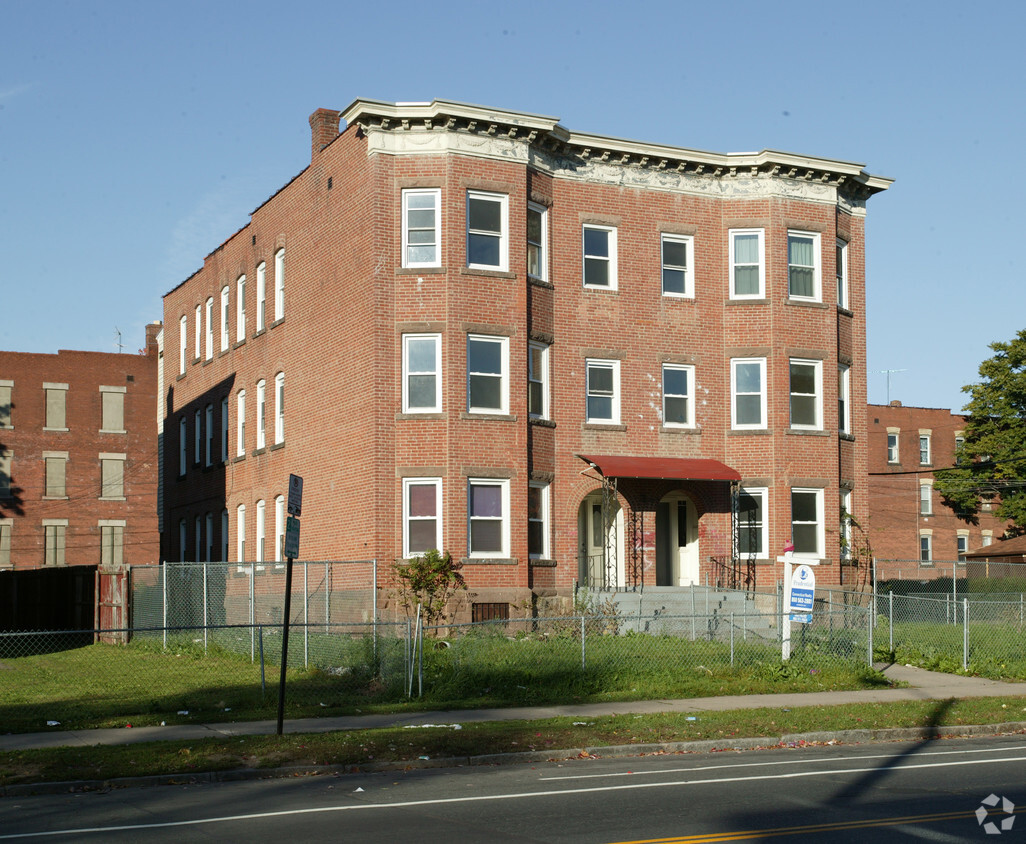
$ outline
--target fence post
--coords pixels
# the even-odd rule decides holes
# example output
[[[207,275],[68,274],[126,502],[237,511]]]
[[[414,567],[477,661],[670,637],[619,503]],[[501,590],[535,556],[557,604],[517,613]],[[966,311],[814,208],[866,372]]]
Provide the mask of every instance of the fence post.
[[[167,644],[167,612],[168,608],[167,593],[167,573],[169,564],[166,560],[162,567],[163,593],[163,608],[162,612],[163,616],[163,647],[166,648]]]
[[[585,634],[585,617],[583,614],[580,618],[581,646],[581,664],[582,672],[586,671],[586,657]]]
[[[876,559],[874,556],[873,561],[873,591],[871,603],[871,612],[869,620],[870,624],[870,627],[875,627],[877,612],[877,601],[878,583]]]
[[[734,614],[732,610],[730,614],[730,663],[733,668],[734,665]]]
[[[889,606],[888,610],[889,620],[889,650],[894,651],[893,636],[893,591],[889,589]]]
[[[963,598],[963,670],[967,670],[968,664],[969,644],[968,613],[969,603],[967,598]]]
[[[691,625],[692,631],[691,640],[696,641],[696,631],[695,620],[696,610],[695,601],[694,584],[692,583],[690,587],[691,591],[691,598],[692,610]]]
[[[1022,630],[1023,624],[1023,593],[1020,593],[1020,631]]]
[[[373,572],[372,570],[372,608],[373,630],[373,654],[375,667],[378,665],[378,618],[377,595],[378,590],[377,585],[377,562],[375,557],[372,561]]]
[[[325,600],[324,621],[325,625],[324,630],[326,634],[330,632],[330,594],[331,596],[330,571],[330,562],[324,562],[324,590]]]
[[[304,666],[309,668],[309,594],[308,571],[308,565],[304,564]]]
[[[955,568],[955,564],[953,562],[952,567],[952,599],[953,605],[957,604],[957,573]]]
[[[259,630],[259,644],[260,660],[261,680],[262,700],[264,699],[266,694],[265,673],[265,667],[263,643],[263,627],[261,626]]]
[[[873,666],[874,647],[873,634],[872,611],[869,611],[867,621],[868,662],[869,667]]]
[[[255,586],[254,582],[255,572],[255,566],[251,565],[249,568],[248,577],[249,605],[248,610],[249,622],[251,633],[251,659],[253,650],[253,639],[255,623]]]
[[[204,560],[202,569],[203,575],[202,581],[203,593],[203,620],[204,632],[203,636],[204,642],[204,652],[207,653],[208,643],[208,624],[209,620],[208,615],[208,562]]]

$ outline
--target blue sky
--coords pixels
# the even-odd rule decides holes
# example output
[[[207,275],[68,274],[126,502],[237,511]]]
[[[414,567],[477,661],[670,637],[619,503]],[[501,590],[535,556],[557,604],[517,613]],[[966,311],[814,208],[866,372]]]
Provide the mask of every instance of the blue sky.
[[[0,349],[51,353],[60,348],[117,351],[117,328],[128,353],[143,345],[143,325],[161,317],[161,296],[201,266],[203,257],[248,220],[249,212],[309,163],[309,114],[319,107],[343,108],[359,97],[396,101],[450,99],[556,116],[573,130],[721,152],[773,149],[865,163],[869,172],[897,179],[894,187],[870,200],[867,230],[869,401],[887,401],[886,369],[893,369],[889,396],[908,405],[960,408],[992,341],[1011,339],[1024,325],[1018,250],[999,245],[1023,239],[1026,169],[1013,158],[1026,136],[1025,3],[889,3],[642,2],[392,3],[177,1],[173,3],[5,0],[0,61]]]

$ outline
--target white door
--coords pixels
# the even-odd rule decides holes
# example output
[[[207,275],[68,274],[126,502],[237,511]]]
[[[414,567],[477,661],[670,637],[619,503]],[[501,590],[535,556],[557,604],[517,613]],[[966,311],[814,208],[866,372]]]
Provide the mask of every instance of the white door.
[[[601,493],[595,493],[586,497],[582,504],[580,524],[583,535],[582,550],[584,558],[582,580],[589,586],[596,588],[615,588],[624,586],[623,554],[623,518],[622,511],[618,504],[614,504],[615,514],[608,529],[604,529]]]

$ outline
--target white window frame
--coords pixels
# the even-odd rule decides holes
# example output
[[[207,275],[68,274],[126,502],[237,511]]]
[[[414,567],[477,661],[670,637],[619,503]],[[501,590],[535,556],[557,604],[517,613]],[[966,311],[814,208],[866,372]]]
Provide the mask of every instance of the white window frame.
[[[789,409],[790,427],[795,430],[823,430],[823,399],[822,376],[822,360],[789,359]],[[793,388],[791,377],[791,370],[793,366],[812,367],[814,378],[814,393],[796,393]],[[813,399],[814,419],[812,423],[798,423],[794,421],[793,403],[796,397],[803,398],[811,395]]]
[[[213,297],[208,297],[205,306],[205,359],[210,361],[213,357],[214,340],[213,342],[213,314],[214,302]]]
[[[256,449],[262,449],[266,447],[266,381],[262,379],[257,382],[256,387]]]
[[[919,488],[919,515],[924,516],[933,516],[933,485],[931,481],[920,481]]]
[[[850,378],[850,366],[841,364],[838,368],[838,395],[839,399],[838,414],[838,421],[839,433],[847,435],[851,434]]]
[[[551,483],[530,481],[529,486],[529,497],[532,490],[536,490],[540,493],[539,510],[538,515],[532,518],[529,501],[528,514],[528,555],[530,559],[551,559],[550,535],[551,531],[551,514],[550,501]],[[530,551],[530,525],[533,523],[541,525],[541,550],[537,552]]]
[[[239,504],[237,508],[237,546],[236,561],[240,563],[245,562],[246,550],[246,508],[245,504]]]
[[[403,334],[402,339],[402,412],[410,414],[423,413],[440,413],[442,397],[441,334]],[[411,405],[409,385],[410,378],[415,376],[420,377],[430,376],[434,378],[434,402],[430,405]],[[414,370],[411,365],[410,352],[411,341],[427,341],[432,343],[434,351],[435,363],[434,369],[428,370]]]
[[[466,350],[467,358],[467,378],[466,385],[467,413],[497,415],[506,415],[509,411],[509,338],[504,336],[468,334]],[[470,365],[470,348],[472,343],[486,343],[498,345],[500,352],[500,373],[471,371]],[[474,376],[480,376],[499,379],[499,407],[475,406],[472,402],[471,380]]]
[[[508,219],[508,195],[475,190],[468,190],[466,200],[466,263],[468,268],[502,272],[508,270],[509,232]],[[499,205],[500,217],[500,231],[496,233],[488,230],[472,230],[470,222],[470,209],[472,201],[483,202],[491,202]],[[472,237],[484,237],[497,240],[499,249],[498,262],[493,264],[472,263],[470,257]]]
[[[967,530],[960,530],[957,531],[956,538],[956,557],[960,562],[964,562],[965,556],[969,550],[969,534]]]
[[[528,202],[528,221],[527,236],[528,256],[527,265],[529,277],[544,282],[548,282],[548,261],[549,257],[548,238],[548,208],[536,203]],[[540,216],[540,232],[538,240],[532,240],[530,230],[530,218],[533,213]],[[531,272],[531,263],[530,256],[533,248],[537,256],[537,264],[538,272]]]
[[[919,459],[920,465],[932,465],[932,437],[931,433],[925,432],[920,432],[919,437]]]
[[[435,521],[435,543],[434,548],[440,550],[444,547],[443,542],[443,516],[442,479],[435,477],[403,478],[402,491],[402,521],[403,557],[407,559],[421,555],[430,549],[419,550],[415,552],[411,551],[410,544],[410,523],[413,518],[409,513],[410,488],[414,486],[433,486],[435,496],[435,513],[433,517]]]
[[[179,369],[179,374],[184,375],[186,371],[187,355],[188,330],[187,325],[187,315],[182,315],[179,322],[180,328]]]
[[[731,427],[735,430],[762,430],[767,429],[767,365],[766,358],[733,358],[731,362]],[[743,395],[757,395],[749,392],[739,394],[737,387],[737,371],[739,366],[755,364],[759,367],[760,383],[760,390],[758,394],[760,398],[760,419],[757,423],[739,422],[737,410],[738,398]]]
[[[820,233],[798,230],[788,230],[787,235],[788,261],[788,299],[799,301],[822,302],[822,277],[821,238]],[[790,261],[790,242],[792,238],[797,239],[810,240],[812,244],[813,260],[811,267],[804,265],[794,265],[794,266],[812,270],[812,278],[813,290],[811,295],[797,295],[791,291],[790,270],[792,265]]]
[[[246,393],[244,389],[238,392],[237,397],[237,423],[236,427],[237,431],[236,456],[241,457],[245,456],[246,398]]]
[[[549,344],[531,340],[528,345],[528,399],[529,417],[539,419],[550,419],[549,355]],[[540,398],[540,409],[531,410],[531,388],[535,386]]]
[[[256,502],[256,535],[255,562],[261,563],[265,561],[266,545],[266,505],[265,500],[261,499]]]
[[[283,558],[283,547],[285,531],[285,497],[279,494],[275,499],[275,540],[274,561],[278,563],[282,562]]]
[[[769,558],[769,544],[768,487],[742,487],[739,491],[740,495],[745,495],[760,501],[761,519],[757,526],[759,549],[754,555],[743,551],[738,547],[737,554],[746,559],[764,560]],[[743,528],[740,523],[740,513],[736,513],[738,524],[738,536]]]
[[[765,255],[765,233],[763,228],[745,228],[743,229],[730,229],[728,233],[729,241],[729,298],[734,300],[751,299],[763,299],[766,295],[766,289],[765,274],[766,270]],[[742,266],[751,266],[751,263],[741,264],[736,260],[736,239],[741,236],[749,236],[756,235],[758,248],[758,290],[754,293],[738,293],[735,274],[736,269]]]
[[[236,307],[237,315],[236,324],[236,342],[243,342],[246,338],[246,285],[247,279],[245,274],[241,274],[237,280],[236,285]]]
[[[588,358],[586,362],[585,371],[585,421],[590,424],[612,424],[616,425],[620,423],[620,361],[616,359],[594,359]],[[611,370],[612,376],[612,394],[607,397],[611,399],[611,411],[608,417],[591,415],[590,404],[589,400],[592,396],[591,381],[591,373],[593,369]],[[593,394],[597,398],[607,398],[606,394],[597,392]]]
[[[179,420],[179,476],[184,477],[187,473],[188,438],[187,429],[187,417],[183,414]]]
[[[695,295],[694,288],[694,256],[693,237],[689,236],[666,233],[661,233],[660,238],[661,286],[662,295],[673,298],[682,298],[693,299]],[[685,266],[667,263],[665,249],[667,243],[682,244],[685,249]],[[683,274],[683,292],[667,291],[666,276],[667,272]]]
[[[900,430],[896,429],[889,429],[887,432],[887,464],[896,464],[900,463]],[[891,437],[894,437],[894,445],[892,451],[891,444]]]
[[[823,488],[790,488],[791,503],[790,510],[792,541],[794,543],[794,525],[799,524],[814,524],[816,528],[816,547],[815,552],[795,550],[794,557],[808,559],[823,559],[825,544],[824,493]],[[803,521],[799,522],[795,519],[794,508],[794,494],[806,495],[811,494],[815,495],[816,518],[814,522]]]
[[[442,236],[441,219],[441,190],[437,188],[422,188],[420,189],[403,189],[402,194],[402,226],[401,263],[404,268],[441,267]],[[409,214],[411,210],[427,210],[425,209],[410,209],[409,204],[410,198],[415,196],[420,197],[431,197],[433,205],[434,221],[434,239],[433,244],[424,243],[418,244],[411,244],[409,240],[410,227],[409,222]],[[412,247],[434,246],[434,257],[428,260],[411,260],[409,256]],[[425,228],[419,228],[415,231],[430,231]]]
[[[617,227],[597,224],[582,224],[582,279],[583,285],[586,289],[603,290],[618,290],[617,257],[618,253],[617,244]],[[586,243],[588,231],[605,233],[608,255],[604,256],[588,254]],[[607,284],[602,284],[588,281],[588,274],[587,269],[589,260],[594,261],[605,261],[607,266]]]
[[[839,497],[839,526],[840,530],[839,557],[844,561],[852,555],[852,528],[853,524],[852,505],[853,496],[852,489],[841,487]]]
[[[256,329],[258,332],[266,329],[266,262],[261,261],[256,268],[256,285],[257,307],[256,315],[257,321]]]
[[[275,408],[274,425],[274,444],[280,444],[284,442],[284,416],[285,408],[284,399],[285,377],[283,372],[278,372],[275,377],[274,388],[274,404]]]
[[[228,286],[224,286],[221,290],[220,299],[220,351],[224,352],[228,350],[230,341],[229,332],[229,305],[230,291]]]
[[[850,298],[848,264],[848,242],[840,238],[836,238],[836,265],[835,269],[837,286],[837,306],[846,310],[850,310]]]
[[[469,558],[478,559],[508,559],[510,554],[510,514],[509,510],[510,494],[510,481],[506,479],[482,478],[467,478],[467,549]],[[499,489],[502,512],[499,517],[487,516],[475,516],[472,509],[472,495],[474,487],[490,487]],[[472,547],[472,536],[474,521],[481,522],[500,522],[500,549],[492,551],[474,551]]]
[[[275,254],[275,300],[274,304],[275,316],[275,323],[284,318],[284,312],[285,300],[284,296],[285,288],[285,248],[279,248]]]
[[[661,389],[662,401],[662,423],[664,427],[688,429],[695,427],[695,366],[669,363],[662,363]],[[684,398],[686,402],[686,418],[684,422],[669,421],[666,404],[667,398]],[[667,372],[683,372],[687,380],[687,392],[683,394],[679,393],[671,393],[667,392],[666,379]]]
[[[933,560],[932,535],[932,530],[920,530],[919,536],[920,542],[920,562],[932,564]]]
[[[194,346],[194,360],[200,360],[202,353],[202,332],[203,306],[198,303],[195,308],[195,328],[194,335],[195,339]]]

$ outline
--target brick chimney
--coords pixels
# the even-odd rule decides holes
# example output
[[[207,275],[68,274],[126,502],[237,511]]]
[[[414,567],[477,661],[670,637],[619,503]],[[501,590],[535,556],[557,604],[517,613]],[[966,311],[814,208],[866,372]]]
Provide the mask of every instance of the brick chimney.
[[[309,118],[312,134],[312,158],[337,137],[339,133],[340,111],[322,108],[316,110]]]
[[[157,336],[162,328],[162,322],[155,321],[145,326],[146,344],[144,351],[146,355],[151,355],[156,356],[157,352]]]

